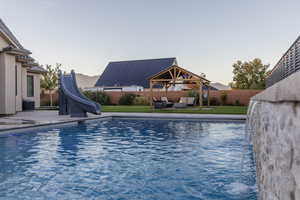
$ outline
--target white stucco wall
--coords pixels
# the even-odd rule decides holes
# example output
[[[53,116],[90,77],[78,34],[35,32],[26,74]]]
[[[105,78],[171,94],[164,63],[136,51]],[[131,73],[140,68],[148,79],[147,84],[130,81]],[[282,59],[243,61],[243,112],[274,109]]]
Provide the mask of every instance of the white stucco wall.
[[[0,114],[15,114],[16,110],[16,106],[15,85],[15,56],[6,54],[1,54],[0,62],[1,84],[1,92],[0,90],[1,97],[0,104],[1,102]]]
[[[5,54],[5,63],[6,73],[5,71],[6,79],[6,114],[12,114],[16,113],[16,103],[15,86],[16,88],[15,81],[15,67],[16,63],[15,60],[15,56],[11,55]]]
[[[17,69],[17,88],[16,105],[16,109],[17,113],[18,111],[22,111],[22,77],[21,79],[22,73],[22,68],[21,63],[16,62],[18,63],[16,63]]]
[[[2,52],[0,55],[0,114],[5,114],[5,88],[6,90],[5,83],[5,68],[4,55]]]

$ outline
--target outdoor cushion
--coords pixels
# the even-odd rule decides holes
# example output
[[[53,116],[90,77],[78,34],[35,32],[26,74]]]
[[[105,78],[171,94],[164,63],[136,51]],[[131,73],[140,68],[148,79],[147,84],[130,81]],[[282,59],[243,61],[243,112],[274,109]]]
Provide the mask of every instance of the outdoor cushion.
[[[167,102],[169,102],[167,97],[161,97],[161,100]]]
[[[189,105],[194,105],[195,98],[193,97],[181,97],[179,103],[183,103]]]

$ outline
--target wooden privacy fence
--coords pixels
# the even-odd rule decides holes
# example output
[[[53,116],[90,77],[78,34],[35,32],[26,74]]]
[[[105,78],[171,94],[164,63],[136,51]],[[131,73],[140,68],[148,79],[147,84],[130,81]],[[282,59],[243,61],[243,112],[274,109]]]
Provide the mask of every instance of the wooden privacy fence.
[[[262,91],[260,90],[226,90],[222,91],[222,90],[215,91],[211,90],[210,93],[210,97],[211,101],[214,97],[218,102],[221,102],[221,97],[222,93],[226,93],[227,99],[226,104],[234,105],[238,102],[242,105],[248,105],[251,97],[255,95],[260,92]],[[115,92],[106,92],[110,97],[111,103],[114,104],[118,104],[119,100],[121,96],[127,93],[135,94],[141,96],[143,96],[150,99],[151,95],[151,91],[130,92],[117,92],[113,91]],[[167,94],[168,99],[172,101],[177,102],[179,101],[180,97],[187,97],[189,92],[185,91],[168,91]],[[158,99],[161,97],[167,96],[166,95],[165,91],[153,91],[153,96],[157,98]]]
[[[210,99],[212,100],[213,98],[219,102],[221,102],[221,97],[222,93],[226,93],[227,99],[226,104],[234,105],[238,102],[242,105],[248,105],[251,97],[255,95],[260,92],[262,91],[260,90],[220,90],[216,91],[212,90],[210,92]],[[105,92],[106,94],[110,96],[111,104],[115,104],[117,105],[121,96],[127,93],[134,94],[148,98],[150,98],[151,94],[150,91],[130,92],[109,91],[111,92]],[[189,92],[185,91],[168,91],[167,94],[168,99],[172,101],[177,102],[179,101],[180,97],[187,97]],[[161,97],[166,96],[166,95],[165,91],[153,91],[153,96],[157,98],[158,99]],[[46,94],[41,94],[41,103],[43,106],[47,102],[49,102],[49,96]],[[58,98],[58,96],[57,91],[53,96],[53,102],[57,102]]]

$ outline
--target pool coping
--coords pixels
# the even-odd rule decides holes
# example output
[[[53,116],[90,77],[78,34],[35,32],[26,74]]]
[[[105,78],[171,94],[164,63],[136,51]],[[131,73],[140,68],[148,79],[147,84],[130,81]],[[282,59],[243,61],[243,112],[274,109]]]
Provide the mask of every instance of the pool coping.
[[[239,122],[241,123],[246,121],[246,115],[238,115],[206,114],[194,114],[160,113],[122,113],[120,112],[116,113],[114,112],[110,113],[106,112],[99,116],[95,115],[90,115],[86,118],[72,118],[68,117],[62,120],[64,121],[58,121],[38,122],[34,124],[27,124],[23,126],[14,127],[10,128],[4,128],[0,129],[0,134],[26,132],[26,131],[40,128],[44,128],[68,125],[82,123],[86,121],[101,120],[124,119],[140,119],[163,120],[195,120],[205,122]],[[19,118],[11,118],[17,120]]]

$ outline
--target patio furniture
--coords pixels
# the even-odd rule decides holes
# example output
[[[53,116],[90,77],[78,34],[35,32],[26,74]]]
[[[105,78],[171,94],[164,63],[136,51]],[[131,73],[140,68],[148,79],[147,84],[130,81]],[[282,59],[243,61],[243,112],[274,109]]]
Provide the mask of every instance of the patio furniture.
[[[34,110],[35,108],[35,102],[30,100],[23,100],[22,105],[22,110],[27,111]]]
[[[194,106],[195,104],[195,97],[181,97],[179,103],[184,103],[188,105],[189,106]]]
[[[159,100],[157,100],[154,96],[153,98],[153,104],[155,109],[160,109],[168,107],[167,106],[166,102]]]
[[[165,102],[167,106],[167,107],[171,107],[175,104],[172,102],[167,100],[169,99],[166,97],[161,97],[161,101]]]

